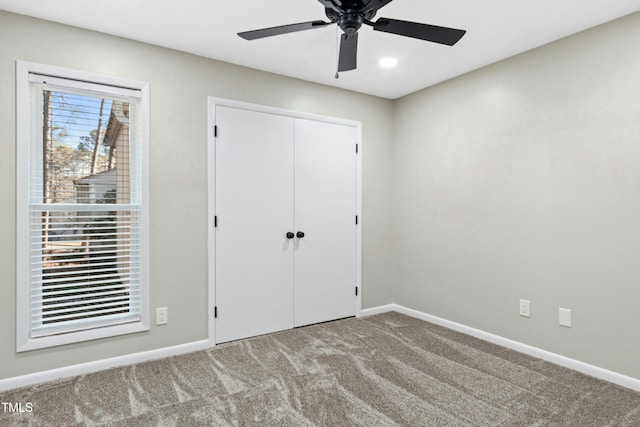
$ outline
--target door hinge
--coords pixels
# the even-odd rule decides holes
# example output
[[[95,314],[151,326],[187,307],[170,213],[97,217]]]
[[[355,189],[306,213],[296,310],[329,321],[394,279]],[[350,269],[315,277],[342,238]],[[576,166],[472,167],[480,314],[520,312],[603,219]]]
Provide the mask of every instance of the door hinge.
[[[217,318],[218,317],[218,313],[217,306],[214,306],[214,318]]]
[[[218,130],[217,125],[214,125],[214,137],[216,137],[217,139],[218,134]]]
[[[214,216],[214,228],[217,228],[218,224],[218,221],[217,216],[218,215]]]
[[[358,153],[358,148],[359,148],[357,143],[356,146],[356,153]]]
[[[358,286],[356,286],[355,289],[355,296],[358,296]]]
[[[355,220],[355,224],[358,225],[358,217],[356,214]]]

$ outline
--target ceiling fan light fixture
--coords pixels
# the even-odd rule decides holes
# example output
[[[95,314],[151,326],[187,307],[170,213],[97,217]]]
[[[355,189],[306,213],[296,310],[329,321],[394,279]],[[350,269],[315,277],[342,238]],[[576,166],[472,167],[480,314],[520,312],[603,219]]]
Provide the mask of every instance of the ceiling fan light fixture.
[[[391,57],[387,57],[382,59],[379,62],[379,66],[383,68],[392,68],[398,65],[398,60],[395,58]]]

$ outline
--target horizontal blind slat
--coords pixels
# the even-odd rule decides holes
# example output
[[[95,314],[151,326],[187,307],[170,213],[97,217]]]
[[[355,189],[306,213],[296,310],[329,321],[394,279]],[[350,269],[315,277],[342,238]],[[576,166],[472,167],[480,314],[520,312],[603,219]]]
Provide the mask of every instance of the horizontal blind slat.
[[[95,310],[96,311],[92,310],[88,312],[79,312],[69,313],[57,316],[53,316],[46,319],[46,323],[51,323],[62,322],[77,318],[83,318],[96,317],[101,315],[105,315],[114,314],[115,311],[119,311],[124,312],[125,308],[121,307],[115,307],[114,307]],[[32,316],[35,323],[39,323],[38,319],[43,316]]]
[[[73,286],[84,286],[89,283],[101,281],[94,279],[114,279],[123,276],[127,276],[130,270],[128,269],[121,272],[117,271],[108,273],[98,274],[103,272],[99,270],[94,270],[93,274],[82,277],[78,277],[76,276],[63,278],[38,280],[31,282],[36,286],[42,285],[42,286],[46,287],[58,285]],[[106,282],[108,283],[112,281],[110,280]]]
[[[125,306],[128,308],[131,301],[128,297],[124,296],[119,298],[111,298],[102,300],[88,301],[81,304],[80,303],[66,306],[60,305],[57,307],[50,307],[46,306],[42,307],[42,311],[32,312],[32,317],[36,318],[40,316],[46,317],[48,321],[52,321],[62,316],[71,316],[79,314],[81,312],[88,312],[87,310],[95,311]]]
[[[134,246],[130,245],[128,246],[130,247],[122,249],[122,252],[126,252],[133,251],[135,252],[141,250],[139,245]],[[100,255],[105,254],[109,254],[113,253],[113,250],[107,250],[97,251],[97,250],[90,253],[93,255],[99,254]],[[57,258],[63,258],[65,255],[57,255],[49,255],[51,258],[51,262]],[[32,261],[33,265],[37,265],[38,261],[34,261],[34,259],[37,260],[42,256],[39,257],[33,254],[32,255]],[[38,251],[37,249],[32,249],[32,252],[35,252],[37,254],[42,252],[42,248]]]
[[[54,236],[69,236],[73,237],[80,236],[87,236],[89,229],[92,232],[102,231],[104,223],[97,223],[101,225],[99,228],[97,225],[86,226],[84,225],[80,227],[70,226],[67,222],[64,227],[50,226],[44,230]],[[133,228],[131,225],[109,223],[109,229],[118,234],[139,234],[141,230]],[[36,240],[42,239],[43,237],[41,233],[42,229],[39,224],[35,224],[35,228],[30,236],[31,239]]]
[[[110,211],[121,212],[140,212],[140,205],[134,204],[119,204],[115,203],[101,204],[80,204],[58,203],[54,204],[50,203],[31,203],[30,207],[32,212],[44,212],[48,211],[55,212],[73,211],[71,212],[94,211],[99,211],[106,212]]]
[[[75,283],[75,286],[83,286],[88,287],[94,285],[106,285],[114,283],[112,280],[87,280],[89,281]],[[62,289],[67,288],[74,285],[71,281],[66,283],[62,283],[52,284],[46,285],[47,289]],[[128,278],[128,276],[123,276],[120,281],[126,281]],[[34,284],[35,286],[39,286],[41,284]]]
[[[96,270],[102,270],[106,271],[111,270],[115,271],[119,269],[126,268],[131,264],[128,258],[124,258],[117,262],[113,259],[109,258],[109,262],[99,262],[93,263],[89,262],[83,263],[79,263],[75,270],[69,271],[69,269],[63,266],[51,267],[46,268],[46,273],[43,273],[40,269],[32,271],[39,271],[39,272],[32,274],[32,278],[43,277],[56,277],[66,275],[81,275],[86,274],[92,271],[84,268],[89,266]]]
[[[117,297],[98,299],[91,301],[77,302],[67,305],[58,305],[58,307],[54,307],[44,306],[36,312],[32,312],[32,317],[42,316],[52,320],[55,316],[61,315],[76,314],[79,312],[86,312],[86,310],[96,310],[117,306],[129,305],[131,300],[126,296],[120,296],[122,297]]]
[[[130,295],[138,295],[140,292],[131,289],[127,286],[110,286],[108,287],[91,289],[86,291],[78,290],[74,295],[69,292],[54,292],[50,293],[46,292],[35,292],[31,295],[34,299],[37,298],[37,301],[33,303],[33,307],[48,306],[52,303],[63,301],[68,301],[81,298],[92,298],[95,296],[106,295],[112,293],[119,293],[126,292]]]
[[[113,260],[113,262],[121,263],[123,259],[124,260],[131,259],[130,264],[137,264],[139,261],[139,256],[134,253],[130,255],[126,254],[116,256],[100,257],[91,257],[89,260],[101,261],[108,260]],[[94,265],[103,265],[98,263],[91,263],[89,262],[87,258],[68,258],[67,261],[77,263],[82,266],[89,264]],[[39,265],[32,266],[32,277],[42,276],[42,270]],[[47,271],[53,271],[60,270],[68,268],[62,265],[61,265],[56,266],[47,266]]]

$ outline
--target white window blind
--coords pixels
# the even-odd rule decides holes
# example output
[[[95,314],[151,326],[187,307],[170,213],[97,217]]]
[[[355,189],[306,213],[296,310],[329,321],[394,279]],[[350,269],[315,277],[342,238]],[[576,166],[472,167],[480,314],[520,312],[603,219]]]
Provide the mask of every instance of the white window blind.
[[[140,322],[144,311],[142,210],[143,168],[141,104],[141,91],[137,89],[29,73],[28,178],[28,284],[28,340]]]

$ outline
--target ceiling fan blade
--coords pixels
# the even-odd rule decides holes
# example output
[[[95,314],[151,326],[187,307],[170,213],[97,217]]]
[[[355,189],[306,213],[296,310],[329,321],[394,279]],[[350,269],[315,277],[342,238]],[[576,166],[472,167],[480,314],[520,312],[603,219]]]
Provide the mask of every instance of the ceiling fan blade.
[[[253,40],[267,37],[289,33],[318,28],[331,24],[323,21],[313,21],[287,25],[267,28],[256,30],[237,33],[239,36],[247,40]]]
[[[386,32],[395,34],[424,40],[451,46],[458,42],[467,31],[451,28],[398,20],[386,18],[380,18],[373,25],[374,30]]]
[[[392,1],[393,0],[369,0],[369,3],[365,5],[362,9],[362,12],[377,11]]]
[[[358,32],[350,34],[343,33],[341,37],[340,50],[339,56],[338,71],[342,72],[356,69],[357,65],[357,56],[358,36]]]
[[[319,1],[323,6],[326,9],[331,9],[340,12],[342,7],[342,0],[319,0]]]

